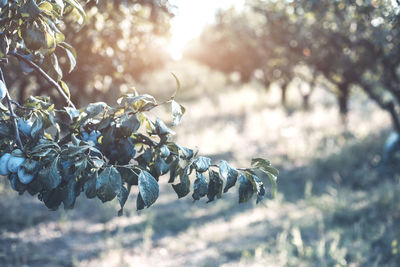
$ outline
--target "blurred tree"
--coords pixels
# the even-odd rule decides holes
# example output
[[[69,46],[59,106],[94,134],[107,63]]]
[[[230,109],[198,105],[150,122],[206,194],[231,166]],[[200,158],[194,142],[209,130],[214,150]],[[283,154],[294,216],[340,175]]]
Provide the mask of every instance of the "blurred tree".
[[[307,0],[297,1],[278,1],[248,0],[246,6],[251,7],[240,13],[229,10],[218,15],[217,22],[205,31],[198,42],[197,47],[193,45],[188,49],[187,56],[227,73],[235,71],[240,73],[243,82],[248,81],[256,70],[262,70],[263,82],[267,88],[273,82],[277,82],[282,90],[282,104],[286,106],[286,90],[288,84],[295,78],[299,78],[309,83],[313,89],[319,82],[328,83],[337,97],[338,107],[344,121],[349,110],[348,102],[352,87],[359,87],[382,108],[389,112],[396,130],[400,131],[399,109],[400,95],[400,73],[399,68],[400,58],[399,1],[384,0],[364,1],[359,0],[311,1]],[[314,74],[307,78],[295,70],[298,65],[307,67]],[[312,89],[302,93],[303,105],[307,108]]]
[[[273,38],[272,41],[279,47],[285,47],[287,52],[294,53],[302,57],[304,62],[336,87],[339,109],[344,117],[348,111],[348,100],[352,86],[358,86],[381,107],[389,112],[392,118],[395,129],[400,132],[399,113],[399,52],[399,2],[385,0],[377,1],[353,1],[347,0],[325,1],[304,1],[272,3],[268,4],[263,1],[256,0],[248,1],[254,10],[260,14],[264,14],[266,21],[265,27],[280,33],[280,38]],[[296,47],[291,46],[295,43]]]

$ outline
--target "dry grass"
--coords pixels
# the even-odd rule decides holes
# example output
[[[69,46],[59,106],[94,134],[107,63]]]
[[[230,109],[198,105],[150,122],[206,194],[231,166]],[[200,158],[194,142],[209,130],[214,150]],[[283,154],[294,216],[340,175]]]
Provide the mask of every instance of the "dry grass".
[[[238,205],[236,192],[227,193],[221,200],[207,204],[203,201],[193,203],[190,197],[178,200],[171,187],[164,182],[161,188],[161,195],[154,207],[138,213],[135,209],[135,197],[129,199],[123,217],[115,217],[119,205],[115,201],[105,205],[96,200],[79,199],[73,211],[50,212],[36,199],[26,195],[16,196],[4,179],[0,186],[0,265],[9,266],[24,265],[35,266],[268,266],[395,266],[400,260],[398,253],[400,209],[398,205],[400,199],[399,175],[378,175],[375,168],[379,161],[383,141],[387,133],[388,117],[357,92],[352,99],[348,128],[344,130],[338,118],[333,96],[318,90],[312,99],[312,111],[306,112],[300,111],[297,92],[294,88],[289,92],[291,111],[283,110],[279,105],[278,89],[274,89],[268,93],[255,82],[241,86],[203,68],[176,65],[170,68],[181,78],[183,87],[179,95],[181,102],[188,108],[182,124],[177,130],[176,141],[187,147],[199,147],[201,154],[210,156],[216,160],[227,158],[236,166],[247,166],[251,157],[267,157],[282,170],[279,179],[279,192],[276,198],[257,206],[253,203]],[[138,89],[145,85],[164,100],[174,89],[174,82],[166,70],[152,75]],[[168,108],[153,114],[169,120]],[[163,91],[154,85],[164,84]]]

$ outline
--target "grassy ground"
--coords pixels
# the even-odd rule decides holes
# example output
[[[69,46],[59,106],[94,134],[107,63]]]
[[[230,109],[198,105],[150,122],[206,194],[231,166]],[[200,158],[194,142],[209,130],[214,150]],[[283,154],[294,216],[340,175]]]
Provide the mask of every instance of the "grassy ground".
[[[177,141],[185,146],[200,148],[200,153],[216,160],[228,158],[236,167],[247,166],[251,157],[268,157],[281,170],[277,197],[257,206],[253,203],[237,205],[237,194],[233,191],[223,196],[221,200],[207,204],[203,201],[193,203],[190,197],[178,200],[172,188],[165,181],[161,187],[161,195],[154,207],[140,212],[135,211],[136,200],[133,196],[128,200],[123,217],[116,217],[118,203],[112,202],[104,205],[98,201],[79,198],[73,211],[48,211],[42,203],[28,195],[19,196],[11,190],[6,179],[2,179],[0,185],[0,266],[250,266],[397,266],[400,262],[400,176],[387,169],[384,173],[379,166],[381,149],[388,132],[389,119],[363,96],[356,92],[351,100],[351,110],[347,129],[340,124],[333,96],[318,89],[312,99],[312,111],[306,112],[300,111],[297,92],[294,87],[289,94],[290,110],[280,108],[277,88],[268,93],[256,83],[238,85],[217,74],[198,68],[190,73],[191,66],[174,66],[174,71],[181,79],[183,87],[179,95],[187,110],[181,126],[177,130]],[[164,72],[149,76],[139,90],[144,86],[162,98],[167,98],[174,88],[174,80]],[[157,115],[168,120],[168,110],[161,109]],[[156,84],[166,85],[161,90]]]

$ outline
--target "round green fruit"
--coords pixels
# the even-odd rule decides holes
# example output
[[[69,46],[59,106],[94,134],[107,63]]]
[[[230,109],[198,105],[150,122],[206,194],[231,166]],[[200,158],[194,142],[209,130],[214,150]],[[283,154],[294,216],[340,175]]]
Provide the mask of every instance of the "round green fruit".
[[[20,167],[18,170],[18,177],[19,181],[23,184],[27,184],[31,182],[34,179],[35,175],[27,172],[25,168]]]
[[[14,173],[18,172],[18,170],[25,160],[25,158],[24,157],[20,157],[14,156],[11,155],[10,159],[8,161],[7,165],[10,172]]]
[[[1,156],[0,161],[0,175],[5,176],[9,174],[10,173],[8,169],[8,162],[11,156],[11,154],[9,153],[5,153],[5,154]]]

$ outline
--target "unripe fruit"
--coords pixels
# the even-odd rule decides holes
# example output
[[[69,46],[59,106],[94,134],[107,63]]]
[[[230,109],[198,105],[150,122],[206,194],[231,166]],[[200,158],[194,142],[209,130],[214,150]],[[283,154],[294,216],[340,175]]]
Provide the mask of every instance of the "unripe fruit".
[[[27,184],[31,182],[34,178],[35,177],[34,174],[27,173],[25,169],[20,167],[18,170],[18,177],[19,181],[23,184]]]
[[[20,157],[12,156],[12,154],[8,162],[7,167],[8,165],[8,170],[13,173],[16,173],[21,165],[22,165],[25,160],[25,158],[24,157]]]
[[[0,175],[5,176],[9,174],[10,173],[8,169],[8,162],[11,156],[11,154],[9,153],[5,153],[0,159]]]
[[[0,102],[5,97],[7,93],[7,89],[6,86],[2,80],[0,80]]]

